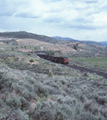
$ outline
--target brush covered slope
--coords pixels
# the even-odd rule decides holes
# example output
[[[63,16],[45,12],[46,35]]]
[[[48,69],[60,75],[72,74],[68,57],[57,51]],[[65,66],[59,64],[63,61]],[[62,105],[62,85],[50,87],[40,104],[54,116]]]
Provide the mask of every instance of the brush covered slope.
[[[107,80],[102,77],[95,74],[86,73],[82,73],[77,70],[65,67],[64,65],[53,63],[40,58],[34,54],[30,54],[17,51],[13,46],[1,45],[0,48],[0,119],[3,120],[12,120],[10,119],[19,120],[71,120],[69,119],[76,120],[84,120],[82,119],[91,120],[107,120]]]
[[[77,70],[69,68],[61,64],[57,64],[40,58],[33,51],[35,51],[46,48],[42,45],[44,43],[32,45],[22,43],[22,39],[16,39],[18,44],[17,45],[13,44],[14,42],[9,43],[1,42],[0,47],[0,120],[106,120],[107,118],[107,80],[102,77],[95,74],[95,73],[91,74],[86,72],[82,73]],[[69,44],[57,43],[58,46],[64,45],[64,46]],[[72,46],[68,46],[73,49]],[[29,39],[24,39],[27,41]],[[101,49],[106,49],[105,47]],[[85,47],[84,48],[88,51]],[[51,43],[46,43],[49,44]],[[74,50],[77,51],[79,50]],[[59,54],[61,53],[56,53]]]
[[[0,65],[0,119],[4,119],[11,120],[9,119],[20,120],[57,120],[71,120],[69,119],[77,120],[81,120],[85,119],[90,120],[106,120],[107,118],[107,109],[106,111],[107,103],[107,81],[102,77],[98,76],[94,74],[81,74],[80,77],[74,77],[70,76],[66,77],[57,75],[46,74],[42,74],[36,73],[26,70],[24,70],[12,69],[5,65]]]

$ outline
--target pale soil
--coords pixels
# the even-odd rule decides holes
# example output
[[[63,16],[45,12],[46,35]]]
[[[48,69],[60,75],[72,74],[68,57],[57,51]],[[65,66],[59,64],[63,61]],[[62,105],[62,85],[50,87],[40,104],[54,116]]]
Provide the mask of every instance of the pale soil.
[[[55,44],[51,43],[43,42],[33,39],[18,39],[16,40],[19,46],[20,45],[27,45],[40,46],[40,50],[42,51],[51,50],[57,51],[61,51],[61,53],[65,53],[68,52],[66,53],[72,52],[70,53],[74,52],[73,53],[77,51],[72,48],[65,45],[67,44],[63,45],[59,44]],[[19,49],[19,51],[26,52],[32,52],[32,50],[28,49]]]
[[[0,42],[0,45],[4,45],[4,43],[2,42]]]

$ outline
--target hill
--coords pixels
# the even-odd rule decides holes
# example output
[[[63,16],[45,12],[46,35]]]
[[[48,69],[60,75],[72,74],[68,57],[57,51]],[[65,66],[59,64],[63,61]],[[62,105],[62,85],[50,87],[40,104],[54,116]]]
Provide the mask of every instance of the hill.
[[[79,42],[79,40],[77,40],[67,37],[63,37],[55,36],[51,38],[62,40],[74,41]]]
[[[4,38],[2,37],[7,38],[15,38],[24,39],[26,38],[29,39],[27,38],[32,39],[37,39],[37,40],[51,43],[55,43],[59,41],[57,40],[47,36],[34,34],[33,33],[29,33],[24,31],[20,31],[18,32],[2,32],[0,33],[0,37]]]
[[[71,41],[80,42],[90,45],[101,45],[99,46],[105,45],[105,42],[100,42],[90,41],[78,40],[73,39],[68,37],[64,37],[54,36],[56,37],[51,37],[58,40],[62,40]],[[107,43],[106,42],[106,44],[107,44]]]
[[[106,46],[107,46],[107,41],[102,41],[104,42],[99,42],[102,44]]]
[[[32,51],[32,52],[36,50],[43,51],[51,50],[55,52],[55,55],[60,56],[64,56],[71,57],[69,56],[78,57],[89,57],[104,56],[102,57],[107,56],[107,48],[98,44],[98,43],[91,41],[92,42],[88,41],[80,42],[80,41],[69,38],[65,38],[67,40],[62,40],[63,38],[56,37],[58,38],[56,39],[47,36],[41,35],[39,35],[22,31],[19,32],[6,32],[0,33],[0,44],[16,45],[23,46],[23,48],[17,50],[22,51]],[[25,46],[25,50],[24,48]],[[30,47],[31,46],[33,47]]]

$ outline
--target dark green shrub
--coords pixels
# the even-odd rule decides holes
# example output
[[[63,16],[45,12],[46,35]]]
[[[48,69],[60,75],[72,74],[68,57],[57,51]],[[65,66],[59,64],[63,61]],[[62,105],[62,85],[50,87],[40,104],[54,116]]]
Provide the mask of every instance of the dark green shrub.
[[[48,76],[52,77],[53,76],[52,73],[48,73]]]
[[[30,56],[30,53],[29,53],[26,55]]]
[[[32,59],[30,59],[29,62],[34,62],[34,60]]]
[[[36,47],[33,49],[38,50],[38,48]]]

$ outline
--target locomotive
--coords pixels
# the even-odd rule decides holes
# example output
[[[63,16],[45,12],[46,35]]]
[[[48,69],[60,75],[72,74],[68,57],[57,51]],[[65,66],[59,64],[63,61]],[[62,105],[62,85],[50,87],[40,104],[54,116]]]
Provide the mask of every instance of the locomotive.
[[[66,57],[59,57],[50,55],[37,53],[38,56],[44,59],[49,60],[53,62],[64,64],[69,64],[69,59]]]

